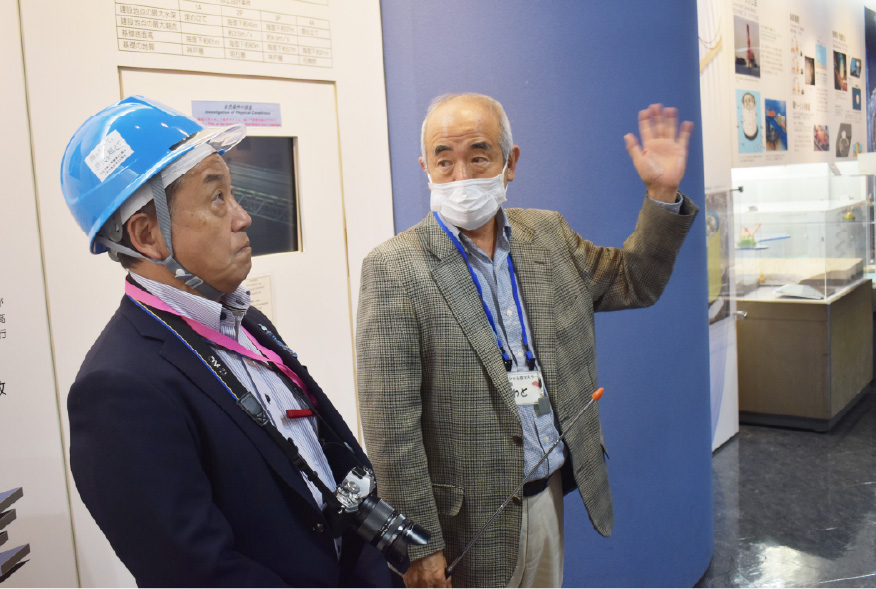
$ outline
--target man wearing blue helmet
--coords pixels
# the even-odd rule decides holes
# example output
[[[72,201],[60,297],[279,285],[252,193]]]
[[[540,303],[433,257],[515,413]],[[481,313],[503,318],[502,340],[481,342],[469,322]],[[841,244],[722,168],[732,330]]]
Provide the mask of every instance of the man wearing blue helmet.
[[[386,561],[339,512],[336,488],[352,472],[364,472],[371,465],[338,412],[264,315],[250,305],[249,292],[240,286],[251,268],[251,250],[246,232],[252,220],[233,197],[230,173],[221,155],[246,135],[242,125],[212,130],[169,108],[142,97],[132,97],[108,107],[84,123],[66,147],[60,182],[69,208],[88,235],[92,253],[108,252],[130,272],[121,304],[86,357],[68,396],[71,467],[81,498],[140,586],[383,586],[389,583]]]

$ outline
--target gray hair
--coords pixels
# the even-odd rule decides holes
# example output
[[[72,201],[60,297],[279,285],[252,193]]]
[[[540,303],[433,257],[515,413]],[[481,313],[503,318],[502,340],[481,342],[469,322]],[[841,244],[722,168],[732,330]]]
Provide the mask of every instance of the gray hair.
[[[496,117],[500,125],[500,130],[498,139],[505,163],[512,152],[513,143],[510,122],[501,103],[489,96],[475,93],[448,93],[434,98],[427,109],[421,128],[421,152],[424,162],[427,162],[425,136],[426,124],[433,111],[440,106],[452,100],[459,98],[471,99],[478,102],[489,109]]]

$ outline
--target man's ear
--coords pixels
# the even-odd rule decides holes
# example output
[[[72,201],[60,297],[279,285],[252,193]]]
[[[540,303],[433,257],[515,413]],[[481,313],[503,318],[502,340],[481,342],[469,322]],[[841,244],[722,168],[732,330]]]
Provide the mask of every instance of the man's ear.
[[[127,220],[127,229],[133,248],[145,256],[153,260],[162,260],[166,258],[169,253],[166,248],[163,240],[157,218],[138,211]]]
[[[418,160],[421,167],[424,172],[427,172],[427,168],[425,159],[423,157],[419,157],[419,159]]]
[[[516,165],[519,159],[520,155],[520,151],[519,146],[515,145],[512,148],[509,158],[505,176],[507,181],[509,182],[514,180],[516,173]]]

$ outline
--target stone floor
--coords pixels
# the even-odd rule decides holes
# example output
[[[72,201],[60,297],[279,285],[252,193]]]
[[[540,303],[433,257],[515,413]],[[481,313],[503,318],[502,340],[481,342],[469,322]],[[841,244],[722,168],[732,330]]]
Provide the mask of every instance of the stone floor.
[[[859,403],[827,434],[756,426],[741,426],[739,434],[716,452],[713,459],[715,506],[715,547],[711,565],[696,587],[876,587],[876,389],[871,388]]]

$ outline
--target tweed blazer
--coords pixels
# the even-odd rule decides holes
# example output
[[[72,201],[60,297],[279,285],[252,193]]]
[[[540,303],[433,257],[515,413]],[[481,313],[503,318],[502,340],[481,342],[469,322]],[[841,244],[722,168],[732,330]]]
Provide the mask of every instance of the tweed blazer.
[[[410,550],[412,560],[443,549],[449,564],[523,478],[522,429],[510,384],[480,299],[462,257],[430,214],[425,220],[374,249],[363,263],[357,330],[358,389],[367,450],[375,468],[381,497],[433,534],[430,543]],[[684,196],[681,215],[666,211],[646,198],[635,229],[622,249],[599,247],[579,237],[557,211],[506,209],[512,230],[511,251],[523,300],[533,333],[532,340],[543,371],[558,427],[566,436],[568,474],[572,475],[596,531],[609,536],[614,521],[598,409],[595,405],[567,432],[565,426],[587,402],[597,383],[593,312],[648,306],[657,301],[669,278],[678,252],[698,208]],[[511,502],[457,567],[453,583],[458,586],[506,586],[516,562],[522,513],[521,501]]]

